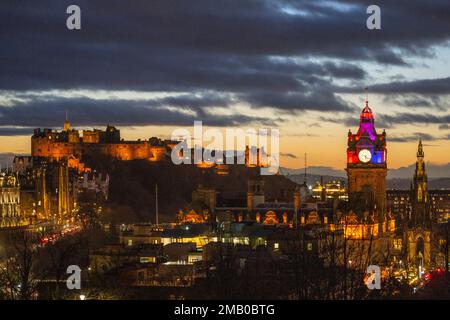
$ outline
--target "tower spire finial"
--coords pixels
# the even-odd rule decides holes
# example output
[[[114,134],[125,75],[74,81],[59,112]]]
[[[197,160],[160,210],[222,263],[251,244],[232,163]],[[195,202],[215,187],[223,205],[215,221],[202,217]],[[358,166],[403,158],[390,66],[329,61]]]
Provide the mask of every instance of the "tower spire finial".
[[[365,87],[365,105],[368,106],[368,87]]]
[[[419,143],[418,148],[417,157],[424,157],[424,155],[422,141],[421,137],[419,137]]]
[[[70,123],[68,119],[68,111],[66,108],[66,118],[64,122],[64,131],[66,131],[70,130]]]

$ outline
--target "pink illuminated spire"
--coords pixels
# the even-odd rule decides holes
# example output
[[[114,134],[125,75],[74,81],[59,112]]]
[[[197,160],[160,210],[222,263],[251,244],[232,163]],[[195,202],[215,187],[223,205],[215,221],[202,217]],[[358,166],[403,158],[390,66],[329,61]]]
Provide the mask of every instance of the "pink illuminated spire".
[[[368,90],[369,89],[365,88],[366,94],[365,102],[365,106],[362,111],[360,117],[360,126],[358,131],[358,135],[366,134],[369,135],[369,136],[372,141],[375,140],[376,133],[375,129],[374,120],[374,116],[372,111],[368,103]]]

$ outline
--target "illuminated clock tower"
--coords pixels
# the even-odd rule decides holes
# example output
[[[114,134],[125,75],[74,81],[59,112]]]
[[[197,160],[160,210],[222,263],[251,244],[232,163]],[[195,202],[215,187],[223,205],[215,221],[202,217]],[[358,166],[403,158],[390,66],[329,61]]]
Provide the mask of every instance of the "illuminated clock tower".
[[[378,218],[383,220],[386,208],[386,184],[387,166],[386,133],[384,130],[382,134],[377,134],[374,121],[374,116],[366,98],[366,104],[360,115],[360,120],[359,129],[355,135],[349,130],[348,137],[347,160],[347,168],[349,200],[350,204],[359,201],[360,209],[369,211],[374,210],[378,213]]]

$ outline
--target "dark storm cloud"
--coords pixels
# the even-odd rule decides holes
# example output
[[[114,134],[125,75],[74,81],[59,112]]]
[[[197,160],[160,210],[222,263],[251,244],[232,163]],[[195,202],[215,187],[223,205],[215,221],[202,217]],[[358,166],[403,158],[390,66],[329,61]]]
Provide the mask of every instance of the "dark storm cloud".
[[[6,0],[1,3],[0,19],[2,26],[0,30],[4,46],[1,57],[9,62],[0,79],[2,88],[69,87],[135,88],[178,90],[193,86],[215,86],[224,89],[234,84],[245,87],[247,82],[257,86],[278,83],[292,87],[296,81],[295,70],[285,78],[276,76],[278,64],[267,62],[266,73],[248,70],[249,60],[271,56],[316,56],[357,60],[378,60],[384,63],[400,63],[405,54],[427,55],[429,46],[448,40],[449,19],[444,15],[449,8],[448,2],[401,1],[378,4],[383,8],[383,32],[368,33],[365,25],[367,5],[345,1],[335,3],[353,5],[347,12],[313,1],[245,1],[241,0],[151,1],[135,0],[132,5],[124,5],[123,1],[76,1],[82,9],[82,31],[68,31],[65,27],[65,10],[71,1],[16,1]],[[359,80],[363,73],[355,66],[347,65],[351,68],[334,70],[336,65],[323,65],[333,76],[355,77]],[[293,7],[304,15],[291,15],[284,12]],[[397,53],[393,48],[403,49],[406,53]],[[255,70],[265,70],[259,64]]]
[[[444,129],[450,122],[450,114],[435,115],[427,113],[423,114],[409,113],[397,113],[392,115],[380,114],[375,116],[376,126],[378,128],[385,129],[394,127],[397,125],[407,124],[436,125],[436,124],[441,125]],[[330,122],[344,125],[351,129],[359,127],[359,119],[354,117],[320,117],[321,121]]]
[[[382,123],[382,126],[386,127],[390,127],[396,124],[446,124],[450,123],[450,114],[435,115],[427,113],[423,114],[415,113],[399,113],[392,115],[379,115],[378,118],[377,123]]]
[[[419,138],[425,141],[433,141],[445,139],[444,137],[438,137],[425,133],[419,132],[417,132],[412,134],[406,135],[392,135],[388,136],[388,141],[391,142],[410,142],[417,141],[420,139]]]
[[[304,76],[316,75],[343,78],[362,79],[365,74],[362,69],[349,63],[336,64],[329,62],[323,65],[308,63],[299,64],[293,60],[281,63],[267,57],[276,56],[290,56],[304,53],[309,54],[307,43],[300,44],[305,34],[301,27],[307,22],[276,10],[271,1],[217,1],[174,2],[168,1],[133,1],[133,6],[124,6],[122,1],[78,1],[82,11],[82,31],[68,31],[65,27],[65,10],[69,1],[20,3],[2,2],[0,17],[2,22],[1,35],[7,45],[1,57],[15,63],[8,63],[4,73],[0,77],[0,86],[5,89],[90,88],[183,91],[195,88],[235,91],[256,89],[261,90],[294,90],[303,89],[297,82]]]
[[[361,80],[365,78],[366,74],[364,70],[357,66],[349,63],[344,63],[338,64],[327,62],[323,64],[324,70],[331,76],[338,78],[350,79]]]
[[[83,98],[59,98],[48,100],[35,100],[31,102],[22,102],[13,107],[0,106],[0,125],[5,127],[2,132],[0,127],[0,135],[20,135],[30,132],[30,128],[37,127],[60,127],[65,116],[67,110],[70,116],[70,121],[78,126],[104,126],[107,122],[120,126],[169,125],[192,125],[195,120],[202,120],[207,125],[213,126],[244,125],[253,122],[258,122],[263,125],[274,125],[273,121],[265,118],[251,117],[243,115],[217,115],[208,113],[192,107],[193,99],[189,98],[186,102],[181,96],[176,99],[171,96],[169,100],[165,98],[150,100],[107,100]],[[165,108],[168,106],[178,106],[175,110]],[[15,129],[11,126],[22,126],[27,128]],[[200,97],[199,104],[208,105],[210,103],[202,102]],[[215,106],[216,100],[208,101]],[[203,115],[199,118],[198,111]]]
[[[229,125],[248,121],[247,116],[213,117],[204,112],[204,107],[210,105],[205,94],[200,102],[193,92],[213,92],[214,106],[230,106],[230,94],[241,102],[246,102],[255,108],[266,106],[284,111],[316,110],[349,113],[353,107],[334,94],[342,89],[336,89],[334,81],[344,78],[352,83],[364,82],[368,74],[358,65],[359,61],[408,66],[411,57],[428,57],[433,55],[433,46],[444,43],[450,39],[450,4],[447,0],[429,1],[418,0],[378,2],[382,9],[382,32],[368,32],[365,25],[367,1],[315,1],[263,0],[255,1],[233,0],[198,0],[194,1],[136,0],[129,4],[118,0],[75,1],[82,9],[82,31],[70,31],[65,28],[66,7],[74,2],[66,0],[15,1],[3,0],[0,4],[0,37],[2,41],[0,83],[0,89],[15,91],[61,89],[90,89],[188,92],[184,96],[165,103],[193,111],[218,123],[230,121]],[[117,117],[127,108],[116,105],[107,117],[121,118],[120,122],[140,125],[147,117],[156,123],[182,124],[191,120],[188,115],[161,108],[157,109],[130,102],[128,109],[132,113]],[[105,105],[115,105],[110,101],[78,101],[74,99],[73,108],[79,111],[81,122],[91,125],[105,120],[106,116],[99,113]],[[448,87],[448,80],[442,84],[424,82],[408,89],[412,85],[401,81],[370,88],[376,92],[390,93],[396,90],[409,90],[439,94]],[[12,115],[2,121],[15,125],[38,122],[18,109],[64,111],[70,101],[64,101],[58,106],[53,102],[37,101],[27,107],[21,106],[13,107],[20,116],[15,123]],[[52,115],[34,115],[50,125]],[[9,114],[9,110],[2,109],[2,113]],[[392,88],[398,84],[400,89]]]
[[[28,136],[32,135],[33,131],[31,128],[10,127],[9,127],[0,127],[0,136]]]
[[[404,95],[402,96],[394,96],[396,97],[389,96],[385,96],[384,102],[392,103],[398,105],[412,107],[412,108],[429,107],[433,105],[435,105],[436,101],[429,101],[432,99],[428,99],[423,97],[417,96]]]
[[[428,79],[409,81],[395,81],[387,83],[377,84],[369,86],[369,92],[383,95],[383,101],[395,106],[407,107],[412,110],[419,108],[430,110],[435,110],[441,113],[441,116],[437,115],[419,113],[415,114],[399,114],[392,116],[381,116],[380,120],[383,124],[383,126],[388,127],[394,124],[400,124],[412,122],[415,123],[433,123],[435,124],[448,123],[448,118],[445,114],[450,108],[449,98],[450,92],[450,77],[444,78]],[[358,86],[353,87],[341,87],[333,89],[335,92],[346,93],[360,93],[362,89]]]
[[[447,95],[430,94],[402,93],[401,93],[399,94],[392,94],[384,95],[383,101],[388,104],[397,106],[406,107],[412,110],[419,109],[434,109],[440,111],[447,111],[450,107]]]
[[[241,98],[253,106],[260,107],[268,107],[275,106],[279,109],[290,110],[307,110],[330,111],[352,111],[353,109],[343,100],[326,90],[322,90],[318,88],[318,89],[310,93],[290,92],[281,93],[267,92],[254,92],[250,94],[244,94]]]
[[[450,94],[450,76],[445,78],[429,79],[418,80],[412,81],[396,81],[387,83],[371,85],[369,88],[370,92],[387,95],[394,94],[405,94],[428,95]],[[358,87],[352,88],[337,88],[336,91],[338,92],[351,93],[358,93],[362,90]]]
[[[299,158],[297,156],[291,153],[280,153],[280,156],[291,158],[295,159]]]
[[[318,119],[323,122],[329,122],[339,124],[346,126],[350,128],[354,128],[359,126],[359,119],[353,116],[347,117],[333,117],[323,116]],[[378,122],[377,120],[377,124],[378,126]]]

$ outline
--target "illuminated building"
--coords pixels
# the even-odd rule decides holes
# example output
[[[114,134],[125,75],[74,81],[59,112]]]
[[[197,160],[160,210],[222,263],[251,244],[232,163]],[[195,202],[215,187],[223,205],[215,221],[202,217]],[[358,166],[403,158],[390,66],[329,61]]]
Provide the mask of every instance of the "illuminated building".
[[[192,202],[177,213],[177,223],[201,223],[208,222],[212,223],[231,222],[257,221],[268,224],[273,223],[279,224],[292,225],[297,216],[294,213],[294,205],[291,199],[294,192],[294,201],[298,193],[287,190],[283,190],[282,194],[283,200],[291,200],[289,201],[266,201],[266,192],[265,187],[267,180],[260,177],[256,177],[248,180],[246,184],[247,191],[238,190],[227,188],[220,188],[208,187],[200,184],[197,189],[192,192]],[[286,180],[290,188],[294,189],[295,185],[292,181]],[[297,200],[299,206],[300,200],[299,196]]]
[[[59,131],[48,129],[35,129],[31,141],[31,151],[33,157],[46,157],[54,160],[69,159],[73,161],[68,163],[73,167],[79,166],[85,156],[89,156],[93,157],[101,155],[120,160],[128,160],[145,159],[151,161],[162,161],[166,160],[166,155],[176,143],[169,141],[163,141],[157,138],[151,138],[147,141],[124,141],[120,136],[120,131],[112,126],[108,125],[106,130],[83,130],[83,134],[81,137],[78,130],[71,129],[70,124],[66,118],[63,131]]]
[[[193,209],[189,210],[185,215],[182,209],[179,213],[179,222],[181,223],[196,224],[201,223],[205,223],[207,220],[209,216],[208,211],[207,209],[201,210],[197,210],[203,212],[198,212]]]
[[[46,158],[33,158],[34,163],[33,170],[35,185],[35,207],[37,218],[42,219],[62,220],[69,217],[76,207],[77,191],[77,174],[70,169],[66,161],[62,161],[49,160]]]
[[[211,152],[211,157],[202,159],[197,163],[195,163],[196,155],[195,157],[196,150],[194,147],[187,150],[190,154],[183,154],[186,150],[180,150],[177,155],[180,160],[186,161],[186,163],[194,163],[199,168],[207,170],[212,169],[215,174],[223,176],[229,175],[229,165],[238,166],[240,165],[249,168],[260,168],[269,167],[268,154],[262,149],[252,146],[250,148],[247,144],[245,151],[237,151],[230,157],[225,150],[220,157],[215,154],[215,150]],[[206,150],[207,149],[201,148],[201,153],[203,156]]]
[[[401,229],[403,233],[401,238],[396,239],[396,247],[402,247],[405,253],[408,264],[418,269],[420,265],[422,270],[438,265],[444,266],[444,255],[441,242],[445,240],[445,223],[447,218],[450,213],[450,190],[428,190],[428,181],[424,159],[425,155],[422,142],[420,139],[418,146],[416,166],[410,190],[387,190],[388,205],[400,223]]]
[[[394,215],[397,220],[401,221],[405,221],[410,215],[411,209],[411,190],[387,190],[387,205],[388,207]]]
[[[247,192],[235,191],[219,191],[214,188],[201,185],[192,192],[192,202],[183,209],[178,212],[176,222],[182,224],[223,223],[239,223],[254,222],[269,226],[284,227],[290,228],[304,224],[314,224],[317,218],[319,224],[326,223],[331,219],[333,212],[331,205],[325,202],[303,202],[298,185],[293,191],[287,190],[282,193],[287,194],[289,192],[291,196],[285,198],[292,201],[266,201],[265,180],[260,178],[253,178],[248,181],[247,186]],[[316,214],[316,218],[312,217]]]
[[[120,231],[119,238],[120,243],[126,246],[134,246],[150,244],[162,244],[162,238],[161,236],[164,229],[158,226],[151,224],[134,224],[134,225],[122,228]]]
[[[77,183],[77,189],[80,191],[84,190],[87,191],[91,191],[96,194],[101,194],[105,200],[108,198],[109,181],[110,181],[108,174],[104,174],[95,172],[85,172],[79,176]]]
[[[20,185],[16,174],[4,172],[0,172],[0,228],[11,227],[16,227],[22,225],[26,223],[24,218],[21,212],[20,203]]]
[[[428,196],[430,203],[431,211],[436,217],[438,223],[446,223],[450,218],[450,190],[428,190]]]
[[[378,219],[383,220],[386,212],[386,185],[387,165],[386,132],[378,134],[375,128],[374,116],[366,99],[366,106],[362,111],[360,117],[360,125],[357,133],[353,134],[349,130],[348,137],[347,160],[348,190],[350,203],[354,204],[358,199],[363,198],[368,210],[377,210]]]
[[[212,241],[217,241],[217,237],[213,232],[211,224],[187,224],[178,226],[174,228],[168,228],[163,231],[161,235],[161,240],[164,245],[175,243],[194,243],[197,248],[201,248],[208,243]]]
[[[319,199],[323,201],[336,198],[342,200],[347,200],[348,198],[347,190],[343,181],[338,180],[336,181],[331,181],[324,184],[322,180],[322,182],[316,182],[312,190],[312,195],[315,199]]]
[[[378,134],[375,128],[374,116],[366,99],[366,104],[360,115],[360,124],[357,134],[348,133],[347,164],[349,207],[349,211],[341,216],[337,221],[338,224],[345,225],[344,235],[348,238],[355,239],[370,239],[373,237],[382,237],[386,233],[387,235],[395,231],[395,221],[393,216],[387,212],[386,201],[386,186],[387,164],[386,133]]]
[[[15,173],[23,174],[28,170],[26,169],[31,169],[33,164],[32,161],[32,157],[23,155],[21,156],[15,155],[17,156],[14,156],[12,167],[12,171]]]
[[[245,162],[246,166],[253,167],[267,167],[268,163],[266,159],[268,155],[267,154],[264,149],[261,149],[253,146],[251,147],[250,148],[247,144],[245,151]]]
[[[423,148],[421,139],[419,142],[417,154],[417,159],[415,171],[413,181],[413,198],[412,207],[413,213],[411,218],[415,225],[419,225],[430,226],[431,222],[429,203],[428,190],[428,180],[426,171],[425,167],[424,156]]]
[[[408,255],[408,261],[422,267],[429,266],[433,258],[431,248],[433,240],[432,237],[432,227],[436,218],[431,216],[430,206],[428,194],[427,181],[427,175],[425,167],[422,141],[419,140],[416,165],[411,191],[412,195],[411,200],[411,213],[407,220],[406,243]]]

